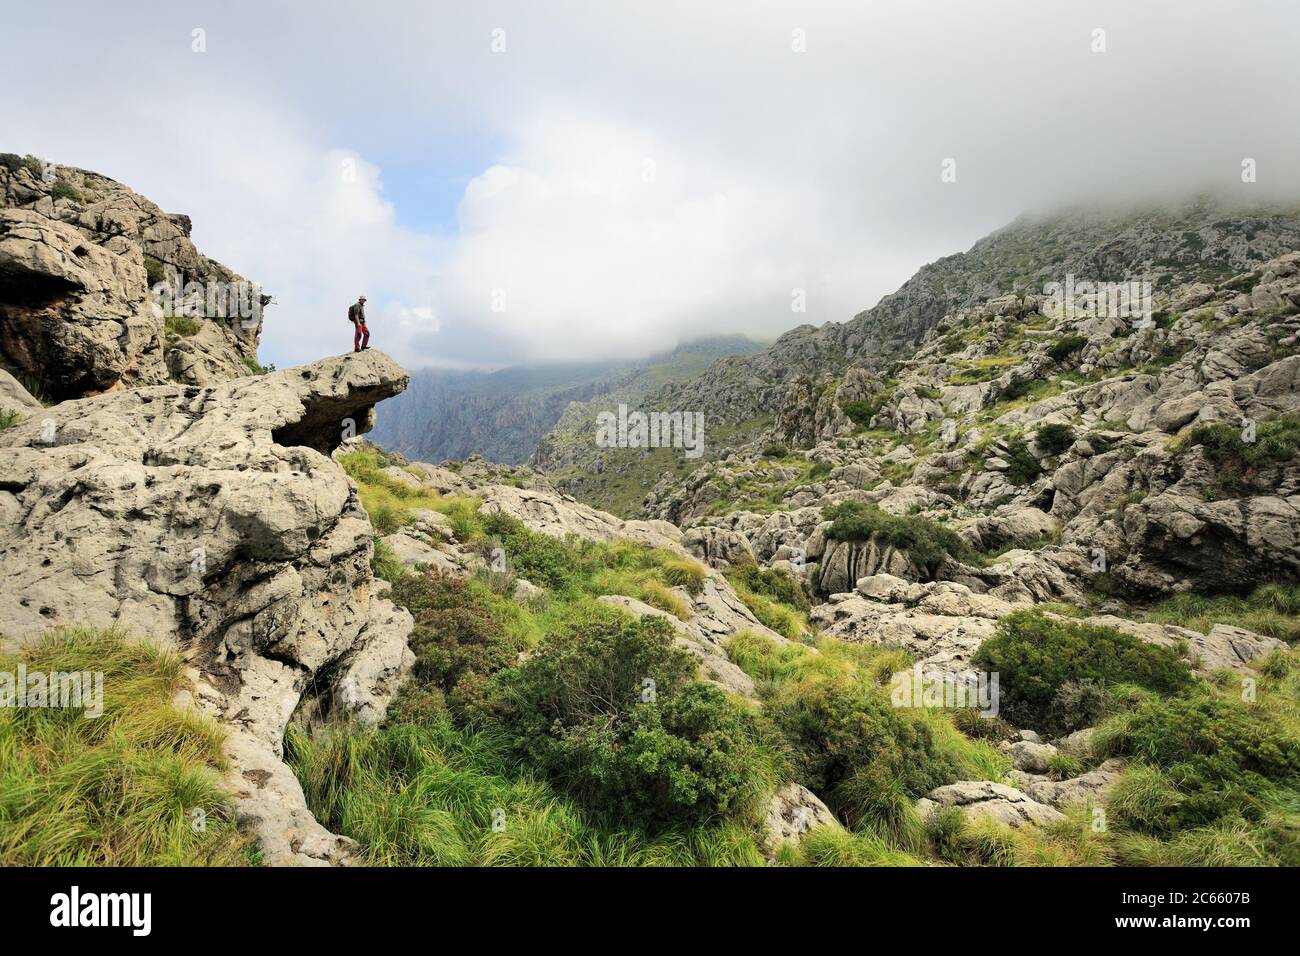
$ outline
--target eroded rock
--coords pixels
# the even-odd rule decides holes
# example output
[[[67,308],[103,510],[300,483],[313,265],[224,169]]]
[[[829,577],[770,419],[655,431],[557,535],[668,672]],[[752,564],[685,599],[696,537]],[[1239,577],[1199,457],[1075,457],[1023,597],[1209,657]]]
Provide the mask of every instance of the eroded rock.
[[[346,432],[343,419],[368,422],[375,403],[403,389],[407,374],[384,354],[373,351],[207,388],[171,384],[134,389],[56,405],[0,434],[7,467],[0,485],[0,572],[8,583],[0,598],[0,634],[13,643],[60,625],[112,626],[181,649],[193,671],[195,704],[230,728],[229,750],[240,818],[252,828],[271,863],[343,862],[347,845],[312,822],[292,774],[281,762],[283,732],[309,686],[315,689],[314,709],[377,721],[415,659],[406,645],[412,617],[382,596],[370,570],[372,528],[352,483],[327,455]]]

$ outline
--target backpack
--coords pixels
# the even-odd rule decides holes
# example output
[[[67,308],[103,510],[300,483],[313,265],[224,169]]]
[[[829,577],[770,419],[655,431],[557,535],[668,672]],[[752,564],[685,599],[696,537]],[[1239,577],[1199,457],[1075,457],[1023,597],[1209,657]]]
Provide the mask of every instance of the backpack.
[[[355,325],[357,321],[356,314],[357,310],[357,306],[355,303],[348,307],[348,320]]]

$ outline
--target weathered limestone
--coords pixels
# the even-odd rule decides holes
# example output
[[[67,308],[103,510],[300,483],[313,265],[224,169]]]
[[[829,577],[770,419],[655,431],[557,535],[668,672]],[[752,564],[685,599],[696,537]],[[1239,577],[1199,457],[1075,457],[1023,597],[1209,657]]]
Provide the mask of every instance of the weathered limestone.
[[[182,650],[191,669],[194,703],[227,726],[239,816],[261,840],[269,863],[340,861],[344,845],[311,822],[292,774],[281,764],[283,732],[306,690],[315,687],[314,708],[376,722],[414,660],[405,642],[412,625],[409,613],[380,596],[370,570],[372,529],[350,480],[327,455],[344,433],[344,418],[365,427],[375,403],[403,389],[407,374],[382,353],[373,351],[207,388],[171,384],[134,389],[56,405],[0,434],[6,469],[0,481],[0,571],[7,583],[0,597],[0,635],[12,643],[60,625],[114,626]]]

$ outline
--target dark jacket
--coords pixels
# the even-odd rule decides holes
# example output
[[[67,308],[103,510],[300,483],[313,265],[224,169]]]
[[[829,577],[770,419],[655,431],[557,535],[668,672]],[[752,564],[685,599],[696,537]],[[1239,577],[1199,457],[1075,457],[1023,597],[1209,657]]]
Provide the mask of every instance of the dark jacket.
[[[348,318],[354,324],[366,325],[366,319],[364,311],[364,306],[358,302],[350,306],[348,310]]]

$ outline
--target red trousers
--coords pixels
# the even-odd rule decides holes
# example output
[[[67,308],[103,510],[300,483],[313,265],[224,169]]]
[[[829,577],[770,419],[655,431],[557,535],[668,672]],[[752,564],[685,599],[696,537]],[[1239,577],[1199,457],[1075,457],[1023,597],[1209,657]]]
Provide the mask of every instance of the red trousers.
[[[354,351],[360,351],[363,347],[368,347],[369,335],[368,327],[363,323],[354,323]]]

